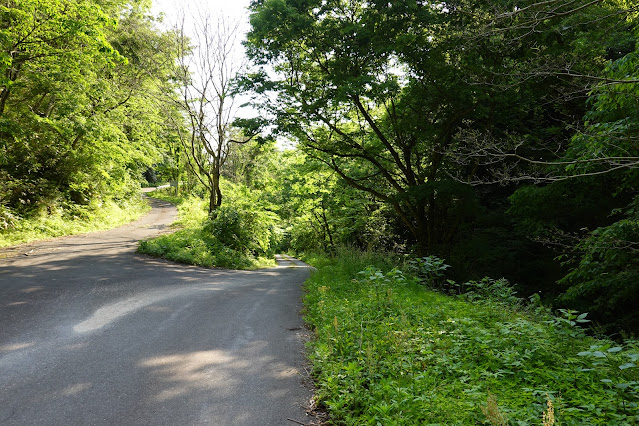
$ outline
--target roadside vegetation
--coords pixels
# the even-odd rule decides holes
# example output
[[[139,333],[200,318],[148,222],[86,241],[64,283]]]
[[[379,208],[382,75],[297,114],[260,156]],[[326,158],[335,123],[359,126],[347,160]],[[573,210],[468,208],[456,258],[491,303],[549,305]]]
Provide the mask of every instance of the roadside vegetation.
[[[582,327],[587,323],[587,315],[568,310],[552,311],[541,304],[539,298],[518,299],[508,281],[489,279],[457,283],[443,277],[448,266],[436,256],[405,261],[398,257],[341,250],[335,256],[309,255],[304,259],[318,269],[306,283],[305,317],[315,336],[309,344],[312,372],[317,387],[316,402],[331,414],[331,424],[357,425],[475,424],[510,425],[630,425],[639,423],[639,341],[631,339],[616,341],[594,337]]]
[[[637,420],[637,336],[639,332],[639,18],[637,5],[621,0],[535,0],[483,2],[264,0],[250,2],[250,27],[244,45],[249,64],[228,49],[241,27],[201,16],[191,40],[185,34],[186,22],[167,31],[158,29],[146,0],[11,0],[0,6],[0,246],[116,224],[138,215],[143,207],[136,198],[140,183],[172,182],[172,189],[154,194],[177,204],[181,214],[175,233],[140,243],[141,253],[208,267],[253,268],[271,264],[275,251],[324,254],[306,256],[319,270],[307,284],[306,319],[317,334],[311,352],[319,400],[337,424],[634,424]],[[239,93],[249,96],[260,117],[236,119]],[[289,142],[292,150],[278,150],[275,140]]]
[[[178,230],[174,233],[143,241],[139,245],[139,252],[183,263],[207,267],[218,267],[234,269],[253,269],[276,265],[273,257],[280,235],[278,225],[277,216],[261,209],[259,203],[246,188],[228,184],[229,199],[226,205],[217,209],[212,216],[208,214],[208,201],[194,195],[180,197],[170,194],[171,189],[155,191],[149,195],[177,204],[179,217],[174,225]]]
[[[150,210],[149,204],[139,196],[116,202],[111,199],[100,204],[92,203],[88,205],[70,205],[65,208],[58,206],[24,218],[6,211],[0,218],[0,247],[4,247],[51,238],[114,228],[137,219]]]
[[[0,5],[0,247],[40,239],[113,227],[135,219],[149,208],[138,195],[143,176],[152,165],[164,162],[168,142],[166,131],[158,124],[166,115],[151,99],[159,93],[157,82],[168,80],[166,67],[154,66],[164,61],[172,46],[167,34],[155,28],[156,20],[149,14],[146,2],[118,0],[108,2],[88,0],[10,0]]]
[[[298,251],[321,250],[330,253],[342,246],[423,256],[435,255],[449,262],[450,278],[462,283],[487,276],[508,278],[524,298],[537,293],[552,307],[583,312],[605,332],[618,338],[621,331],[639,333],[639,102],[639,16],[636,2],[575,0],[466,2],[376,1],[354,0],[350,2],[266,0],[253,2],[246,48],[256,69],[242,81],[259,96],[254,104],[272,119],[274,134],[296,142],[297,162],[283,169],[281,207],[291,248]],[[267,63],[275,72],[262,71]]]

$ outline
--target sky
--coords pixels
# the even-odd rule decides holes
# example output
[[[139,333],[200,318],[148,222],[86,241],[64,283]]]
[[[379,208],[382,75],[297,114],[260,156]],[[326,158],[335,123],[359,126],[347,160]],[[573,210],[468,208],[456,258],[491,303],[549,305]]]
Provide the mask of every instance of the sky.
[[[189,25],[189,21],[195,21],[199,15],[205,16],[209,15],[214,22],[219,16],[223,17],[226,22],[231,23],[239,22],[240,35],[237,39],[236,51],[243,54],[244,48],[241,43],[246,38],[246,34],[249,28],[249,18],[248,7],[251,0],[152,0],[152,13],[155,15],[164,14],[164,20],[163,25],[167,27],[172,27],[177,23],[181,16],[185,16],[185,26],[186,34],[190,36]]]
[[[251,0],[183,0],[179,1],[173,0],[152,0],[152,11],[156,14],[161,12],[165,14],[165,21],[168,23],[175,22],[178,10],[182,8],[186,10],[204,10],[214,14],[222,13],[225,17],[229,17],[235,19],[240,19],[245,22],[245,32],[248,27],[248,15],[247,8]]]
[[[241,43],[245,39],[245,35],[249,28],[248,19],[249,14],[247,9],[251,0],[152,0],[152,12],[155,16],[163,12],[164,16],[164,26],[169,27],[173,26],[178,20],[183,8],[186,18],[186,33],[189,34],[189,15],[208,14],[214,19],[218,16],[222,15],[228,22],[241,22],[240,31],[241,33],[236,42],[236,51],[243,56],[244,48]],[[236,111],[238,117],[250,118],[258,114],[256,111],[249,107]],[[241,96],[237,100],[236,105],[242,104],[250,100]]]
[[[187,12],[186,16],[188,16],[189,12],[194,13],[198,11],[208,12],[214,17],[217,15],[222,14],[225,18],[229,18],[233,21],[242,21],[240,29],[242,35],[238,37],[237,52],[243,52],[244,48],[240,43],[245,39],[245,35],[249,28],[248,20],[249,16],[247,9],[251,0],[152,0],[152,14],[157,15],[164,12],[164,25],[169,27],[177,21],[179,13],[182,8]],[[251,107],[246,107],[236,111],[238,117],[251,118],[261,114]],[[236,101],[238,105],[249,101],[249,97],[240,96]],[[289,142],[278,139],[277,145],[281,148],[289,146]]]

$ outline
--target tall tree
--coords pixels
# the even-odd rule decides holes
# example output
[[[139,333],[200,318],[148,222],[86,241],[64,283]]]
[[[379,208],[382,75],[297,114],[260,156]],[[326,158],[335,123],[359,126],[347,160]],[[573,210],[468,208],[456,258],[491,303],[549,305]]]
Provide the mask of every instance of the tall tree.
[[[22,213],[69,203],[88,204],[103,197],[125,198],[137,191],[140,173],[159,156],[154,144],[157,140],[158,127],[146,123],[158,122],[159,111],[149,101],[151,75],[162,74],[160,69],[151,70],[142,63],[155,55],[155,47],[162,45],[163,35],[153,30],[153,21],[144,2],[132,1],[101,2],[86,0],[18,0],[5,2],[0,8],[1,81],[0,86],[0,202]]]
[[[639,243],[637,204],[639,200],[639,150],[637,134],[639,127],[639,84],[636,80],[639,61],[639,33],[635,22],[634,28],[621,38],[633,40],[630,44],[611,51],[612,56],[589,98],[590,107],[562,157],[550,164],[546,163],[544,178],[552,183],[544,186],[530,186],[519,189],[512,197],[512,213],[529,232],[530,236],[554,248],[568,269],[555,291],[562,292],[561,302],[581,311],[590,312],[592,319],[606,323],[610,332],[623,329],[636,331],[639,326],[639,316],[636,308],[639,298],[637,254]]]
[[[611,22],[615,7],[597,1],[519,3],[506,29],[486,30],[494,20],[515,7],[509,0],[489,4],[467,1],[433,2],[410,1],[350,1],[254,0],[247,46],[250,57],[258,64],[271,64],[277,74],[274,78],[265,72],[254,76],[256,90],[274,90],[279,96],[271,105],[280,130],[297,138],[304,150],[333,169],[349,184],[390,205],[423,251],[439,251],[451,245],[463,222],[473,215],[474,190],[458,181],[467,181],[488,168],[481,161],[453,162],[458,152],[476,152],[475,142],[523,140],[526,148],[536,153],[566,145],[571,133],[565,128],[584,114],[583,100],[568,95],[571,83],[557,73],[564,65],[576,62],[570,72],[591,70],[599,57],[597,50],[574,50],[587,26],[604,27]],[[528,14],[539,21],[529,21]]]
[[[454,124],[463,118],[464,109],[447,118],[425,113],[420,121],[412,119],[426,109],[417,99],[443,100],[444,94],[409,80],[398,54],[411,43],[405,28],[413,28],[416,33],[425,32],[427,23],[438,21],[440,12],[411,2],[338,2],[266,1],[253,3],[252,30],[249,36],[249,53],[257,63],[273,63],[280,78],[263,87],[278,89],[279,98],[275,108],[280,129],[296,137],[308,154],[325,163],[353,187],[367,192],[390,205],[423,248],[445,240],[446,236],[433,230],[434,221],[428,221],[446,201],[442,191],[435,202],[435,176],[439,174],[440,163],[427,160],[427,154],[453,135]],[[453,94],[453,100],[467,108],[473,104],[461,94]]]
[[[221,16],[216,19],[208,15],[202,14],[194,19],[193,34],[188,35],[187,22],[184,15],[174,32],[178,38],[177,62],[173,72],[178,85],[179,95],[172,98],[173,104],[185,113],[188,124],[188,132],[181,128],[180,123],[174,123],[181,143],[188,158],[190,166],[209,194],[209,213],[213,213],[222,203],[223,196],[220,187],[221,172],[229,152],[230,143],[244,143],[247,139],[233,137],[235,131],[233,124],[238,107],[234,95],[234,77],[245,67],[245,60],[236,49],[236,41],[239,36],[239,22],[232,22]]]
[[[610,61],[615,61],[634,50],[637,6],[625,1],[526,1],[509,10],[510,2],[492,4],[492,13],[470,13],[460,35],[460,44],[465,52],[481,52],[468,79],[491,89],[492,95],[485,107],[493,111],[485,126],[465,126],[460,137],[465,141],[449,152],[454,160],[469,166],[480,173],[456,177],[474,184],[497,183],[506,185],[516,182],[550,182],[578,175],[607,172],[637,166],[639,158],[592,151],[588,154],[575,156],[572,139],[575,133],[582,136],[589,133],[580,121],[586,112],[594,90],[599,96],[618,91],[619,86],[630,86],[638,81],[635,72],[614,75],[603,70]],[[512,114],[497,107],[504,99],[504,95],[519,103],[510,105],[513,111],[524,108],[530,112],[530,117],[513,120]],[[505,117],[507,121],[494,116],[494,111]]]

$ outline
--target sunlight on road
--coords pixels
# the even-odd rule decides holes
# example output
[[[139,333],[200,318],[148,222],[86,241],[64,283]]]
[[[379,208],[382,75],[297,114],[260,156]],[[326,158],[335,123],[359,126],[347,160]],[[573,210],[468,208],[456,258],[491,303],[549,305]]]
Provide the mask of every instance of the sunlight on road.
[[[92,316],[84,321],[74,326],[73,329],[76,333],[88,333],[104,327],[119,319],[149,306],[168,299],[184,295],[192,292],[192,289],[179,289],[172,291],[160,291],[138,295],[115,303],[110,304],[96,310]]]
[[[34,345],[34,342],[26,342],[24,343],[14,344],[4,345],[0,346],[0,352],[10,352],[19,350],[24,349],[30,347]]]
[[[146,359],[141,362],[140,366],[151,369],[157,373],[167,385],[167,388],[163,389],[153,398],[157,401],[162,402],[191,392],[195,388],[217,388],[219,393],[233,388],[233,375],[228,373],[229,370],[237,369],[244,370],[250,367],[249,361],[240,361],[218,350],[209,350],[187,353],[166,355]]]
[[[303,262],[288,255],[284,254],[276,254],[275,257],[277,263],[277,267],[280,268],[284,267],[288,268],[305,267],[310,267]]]

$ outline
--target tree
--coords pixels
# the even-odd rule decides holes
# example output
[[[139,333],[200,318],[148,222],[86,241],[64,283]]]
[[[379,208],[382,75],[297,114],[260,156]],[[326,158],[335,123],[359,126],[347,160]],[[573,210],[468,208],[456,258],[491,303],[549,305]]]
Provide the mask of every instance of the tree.
[[[154,86],[150,83],[156,78],[164,78],[162,69],[146,66],[158,55],[156,49],[166,42],[164,35],[153,29],[153,20],[149,15],[144,2],[134,1],[101,2],[86,0],[61,1],[57,0],[17,0],[3,3],[0,7],[0,75],[0,203],[21,215],[35,214],[43,208],[51,210],[73,204],[98,205],[105,199],[125,199],[138,191],[141,173],[160,156],[156,147],[159,137],[159,110],[150,101]]]
[[[529,131],[522,132],[502,123],[498,128],[466,127],[461,135],[465,143],[455,147],[449,154],[454,161],[480,172],[471,175],[457,174],[456,178],[474,185],[495,184],[506,185],[523,182],[546,183],[588,174],[602,174],[617,170],[637,167],[639,157],[612,151],[575,155],[574,140],[594,134],[581,121],[594,97],[593,93],[600,97],[617,92],[624,86],[629,89],[639,81],[628,65],[626,74],[614,74],[604,68],[630,55],[635,48],[637,26],[636,15],[637,7],[623,1],[552,1],[526,2],[508,10],[509,2],[495,4],[493,13],[469,15],[475,24],[466,27],[461,37],[464,51],[470,51],[483,44],[491,56],[507,59],[497,61],[495,66],[484,60],[478,63],[480,70],[472,75],[476,82],[497,88],[505,93],[518,92],[524,94],[527,87],[532,87],[537,93],[531,98],[522,97],[522,104],[529,109],[546,107],[544,121],[529,122]],[[515,62],[510,52],[526,49],[533,45]]]
[[[203,15],[195,20],[192,42],[187,36],[186,20],[184,16],[175,30],[178,42],[177,53],[178,60],[173,72],[178,85],[179,97],[172,97],[172,103],[185,113],[188,124],[188,132],[181,128],[180,123],[174,121],[174,127],[177,132],[190,166],[209,194],[209,213],[213,213],[222,203],[223,196],[220,187],[221,172],[228,155],[230,143],[243,143],[251,138],[235,137],[237,131],[232,125],[238,108],[234,95],[234,79],[237,73],[244,69],[245,62],[235,50],[239,22],[233,23],[222,17],[215,19],[208,15]]]
[[[428,24],[442,19],[442,12],[410,2],[338,2],[266,1],[253,3],[252,30],[249,34],[249,54],[257,63],[272,63],[281,78],[270,82],[266,73],[254,78],[258,87],[277,90],[279,98],[274,110],[280,130],[295,137],[309,155],[326,164],[350,185],[388,203],[424,250],[446,243],[455,232],[440,220],[446,214],[453,217],[461,204],[450,189],[439,184],[444,165],[438,153],[451,139],[457,126],[468,112],[472,111],[474,103],[467,93],[453,92],[448,96],[443,89],[453,83],[445,71],[455,67],[441,60],[445,52],[427,40]],[[405,28],[411,28],[420,40],[431,48],[432,64],[438,64],[440,87],[432,87],[410,76],[401,57],[415,41]]]
[[[95,2],[83,0],[67,2],[55,0],[11,0],[0,6],[0,12],[2,19],[0,26],[0,41],[2,45],[0,56],[1,75],[0,80],[0,114],[4,113],[14,87],[27,74],[32,71],[29,65],[38,62],[43,62],[52,67],[52,71],[62,62],[73,65],[73,61],[82,60],[98,53],[105,53],[105,59],[117,62],[120,58],[105,39],[104,28],[114,23]],[[69,72],[74,73],[74,67],[70,67]]]
[[[39,1],[11,1],[0,6],[2,26],[0,36],[2,47],[0,66],[0,142],[2,149],[0,160],[3,181],[2,202],[22,212],[33,210],[42,204],[55,204],[62,190],[71,189],[74,174],[84,161],[75,155],[86,135],[86,116],[83,112],[87,103],[85,92],[95,81],[95,73],[89,70],[92,66],[101,68],[108,64],[112,66],[124,60],[106,41],[105,28],[112,23],[97,5],[88,1],[68,2],[43,0]]]
[[[528,172],[525,166],[482,156],[487,143],[495,141],[505,150],[511,143],[519,144],[521,153],[546,159],[558,150],[565,150],[574,126],[585,111],[583,85],[576,96],[573,91],[580,86],[573,75],[593,75],[609,43],[588,47],[586,42],[604,33],[608,25],[623,18],[619,2],[525,2],[514,7],[511,1],[486,3],[465,1],[423,2],[265,0],[253,2],[248,47],[249,54],[257,64],[271,64],[277,73],[274,78],[264,71],[253,76],[256,90],[275,91],[279,98],[271,105],[280,130],[296,138],[307,153],[328,165],[354,188],[367,192],[390,206],[411,233],[421,251],[444,251],[455,241],[463,223],[473,220],[474,200],[480,193],[465,184],[494,172],[494,163],[506,171],[518,166],[521,172]]]
[[[590,312],[592,319],[604,323],[610,332],[621,329],[636,330],[639,319],[635,308],[639,299],[639,289],[636,284],[639,271],[636,260],[639,241],[637,207],[639,178],[637,137],[639,110],[637,99],[639,84],[632,81],[637,69],[638,48],[636,31],[632,36],[635,48],[619,52],[618,58],[609,62],[602,74],[608,81],[600,81],[592,90],[588,103],[590,107],[584,116],[584,123],[574,135],[562,157],[553,164],[539,162],[548,185],[523,187],[512,196],[512,212],[523,225],[530,228],[529,235],[554,248],[561,259],[566,270],[555,292],[563,292],[559,300],[577,310]]]

